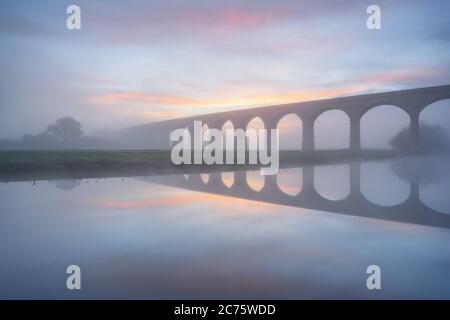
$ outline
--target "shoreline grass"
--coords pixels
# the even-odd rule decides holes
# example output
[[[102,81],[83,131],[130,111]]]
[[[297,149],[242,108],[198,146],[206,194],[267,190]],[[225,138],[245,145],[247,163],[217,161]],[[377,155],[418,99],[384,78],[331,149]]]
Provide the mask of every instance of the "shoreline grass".
[[[105,177],[144,175],[167,174],[175,173],[226,170],[240,170],[260,167],[257,165],[184,165],[176,166],[171,162],[170,150],[1,150],[0,155],[0,181],[43,180],[41,179],[70,178]],[[370,160],[383,159],[408,155],[409,153],[392,150],[363,150],[357,153],[353,153],[348,150],[320,150],[311,152],[295,151],[280,151],[280,166],[311,165],[325,163],[359,160]]]

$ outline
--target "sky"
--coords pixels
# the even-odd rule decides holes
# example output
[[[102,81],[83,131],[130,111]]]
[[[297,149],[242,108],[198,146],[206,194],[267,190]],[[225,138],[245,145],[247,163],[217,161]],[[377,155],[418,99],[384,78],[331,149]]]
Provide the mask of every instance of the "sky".
[[[0,2],[0,138],[16,138],[26,133],[39,133],[59,117],[71,116],[80,121],[87,133],[103,128],[114,129],[178,117],[244,108],[357,94],[446,84],[450,84],[450,30],[449,23],[450,1],[431,1],[404,0],[390,1],[364,0],[306,1],[302,0],[260,1],[173,1],[169,0],[147,1],[132,0],[128,1],[36,1],[10,0]],[[66,25],[66,7],[76,3],[81,9],[81,30],[67,30]],[[369,30],[366,26],[367,6],[375,3],[381,7],[381,30]]]

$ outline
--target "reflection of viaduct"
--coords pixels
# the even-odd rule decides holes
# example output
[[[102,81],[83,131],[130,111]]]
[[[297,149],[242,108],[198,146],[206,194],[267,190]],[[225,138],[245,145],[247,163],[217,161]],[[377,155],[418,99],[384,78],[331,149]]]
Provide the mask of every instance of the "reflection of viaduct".
[[[400,204],[392,206],[382,206],[369,201],[363,195],[360,187],[361,163],[353,161],[350,165],[350,194],[343,200],[330,200],[325,198],[318,193],[314,185],[314,167],[303,167],[303,180],[301,192],[297,195],[289,195],[283,192],[278,185],[276,175],[265,176],[264,187],[259,191],[254,190],[248,185],[246,171],[239,171],[235,172],[232,186],[225,185],[220,172],[209,173],[209,180],[202,179],[201,174],[177,175],[153,177],[149,180],[159,184],[197,191],[257,201],[276,204],[299,207],[309,209],[362,217],[410,223],[428,226],[450,228],[450,214],[438,212],[426,206],[419,198],[419,190],[420,180],[418,174],[410,178],[411,189],[409,198]]]
[[[285,116],[292,114],[296,115],[301,119],[303,130],[303,143],[302,150],[314,150],[314,123],[321,114],[331,110],[339,110],[344,112],[350,120],[350,150],[356,152],[361,149],[361,142],[360,125],[362,116],[375,107],[383,105],[392,105],[404,110],[410,117],[410,130],[412,145],[417,147],[420,135],[419,118],[421,111],[429,105],[437,101],[450,98],[450,85],[406,90],[371,94],[289,104],[246,109],[194,116],[158,122],[126,129],[121,132],[121,138],[128,142],[132,141],[136,147],[155,149],[170,149],[170,132],[179,128],[188,128],[193,131],[193,122],[197,120],[207,124],[209,128],[221,129],[229,120],[235,129],[246,129],[249,122],[253,119],[259,117],[263,122],[266,129],[275,129],[279,121]]]

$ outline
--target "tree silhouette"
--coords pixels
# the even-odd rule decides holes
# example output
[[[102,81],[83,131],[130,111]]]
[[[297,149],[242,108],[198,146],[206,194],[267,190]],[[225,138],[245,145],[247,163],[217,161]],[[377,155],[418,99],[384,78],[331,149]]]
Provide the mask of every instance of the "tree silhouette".
[[[430,125],[426,123],[421,123],[420,131],[420,135],[419,148],[424,151],[443,151],[448,149],[450,140],[446,131],[442,127],[435,125]],[[399,131],[389,142],[392,147],[402,149],[407,148],[411,146],[410,133],[409,126]]]
[[[70,117],[62,117],[64,118],[57,119],[55,123],[48,126],[47,128],[47,132],[55,136],[58,140],[63,141],[74,141],[80,139],[84,134],[81,128],[82,127],[80,122]]]

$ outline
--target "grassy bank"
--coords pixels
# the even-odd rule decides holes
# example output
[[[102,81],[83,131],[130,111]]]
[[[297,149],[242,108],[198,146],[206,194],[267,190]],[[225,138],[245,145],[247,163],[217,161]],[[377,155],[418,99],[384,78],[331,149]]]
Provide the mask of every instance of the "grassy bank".
[[[17,150],[12,151],[0,151],[0,168],[9,167],[9,169],[29,166],[42,168],[74,165],[72,166],[100,163],[100,164],[115,163],[126,163],[130,164],[139,163],[146,163],[155,165],[167,163],[170,159],[170,155],[168,151],[128,150]]]
[[[242,168],[244,166],[212,166],[194,165],[174,166],[170,158],[170,151],[152,150],[34,150],[20,150],[18,151],[0,151],[0,181],[32,180],[62,178],[76,178],[143,175],[166,174],[180,172],[199,172],[206,169],[210,171],[227,169],[231,170]],[[312,152],[290,151],[280,151],[281,166],[337,162],[355,159],[378,159],[402,155],[388,150],[363,151],[355,155],[346,150],[325,150]]]
[[[153,173],[166,169],[170,163],[170,153],[166,151],[126,150],[21,150],[15,151],[0,151],[0,181],[6,181],[30,179],[74,178],[110,176],[115,176],[121,173],[124,175],[131,175],[143,173]]]

